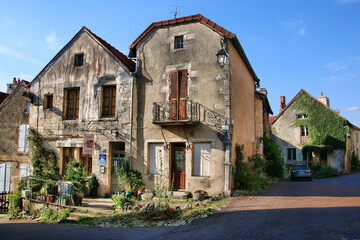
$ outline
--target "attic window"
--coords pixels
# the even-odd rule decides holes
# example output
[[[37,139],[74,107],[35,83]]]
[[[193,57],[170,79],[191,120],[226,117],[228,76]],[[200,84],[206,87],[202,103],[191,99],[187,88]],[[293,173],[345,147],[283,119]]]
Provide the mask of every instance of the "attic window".
[[[184,40],[183,36],[176,36],[175,39],[175,44],[174,42],[175,49],[180,49],[184,48]]]
[[[74,63],[74,67],[84,66],[83,65],[83,60],[84,54],[82,53],[77,54],[75,56]]]
[[[297,114],[297,117],[295,118],[300,119],[307,119],[308,118],[307,114]]]

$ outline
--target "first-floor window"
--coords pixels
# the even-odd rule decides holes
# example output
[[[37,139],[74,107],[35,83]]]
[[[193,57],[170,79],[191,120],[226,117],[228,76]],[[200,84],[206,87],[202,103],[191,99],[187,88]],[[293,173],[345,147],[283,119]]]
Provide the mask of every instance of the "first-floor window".
[[[87,171],[87,173],[89,177],[92,173],[92,155],[90,154],[83,154],[82,149],[81,147],[81,167],[85,168],[86,173]]]
[[[30,176],[30,173],[31,169],[30,165],[26,164],[20,164],[20,179],[25,178]]]
[[[150,144],[149,146],[150,150],[149,157],[149,174],[155,175],[157,174],[161,174],[161,166],[163,165],[164,155],[164,146],[161,142],[161,144],[156,143],[158,144]]]
[[[210,176],[210,152],[211,148],[210,143],[197,143],[195,144],[194,145],[194,162],[193,175],[196,176]]]
[[[296,160],[296,148],[289,148],[287,149],[288,153],[288,160]]]

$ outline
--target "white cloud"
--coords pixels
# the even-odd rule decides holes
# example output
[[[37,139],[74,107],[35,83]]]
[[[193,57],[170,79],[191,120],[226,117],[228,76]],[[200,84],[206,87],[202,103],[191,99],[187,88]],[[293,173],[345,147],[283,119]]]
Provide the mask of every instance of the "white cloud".
[[[356,111],[360,112],[360,107],[351,107],[346,110],[350,111]]]
[[[354,4],[360,2],[360,0],[333,0],[336,2],[343,4]]]
[[[347,65],[340,63],[331,62],[331,63],[324,65],[325,68],[329,68],[333,71],[336,72],[347,68]]]
[[[45,39],[47,44],[50,49],[56,49],[60,48],[61,44],[60,42],[53,31],[51,31],[46,37]]]
[[[0,53],[17,58],[24,61],[32,63],[39,65],[44,65],[43,63],[39,61],[17,51],[10,49],[7,47],[3,45],[0,45]]]
[[[306,27],[304,26],[304,22],[301,18],[300,20],[289,21],[283,22],[283,24],[288,30],[293,31],[299,35],[301,36],[305,36],[306,34]]]

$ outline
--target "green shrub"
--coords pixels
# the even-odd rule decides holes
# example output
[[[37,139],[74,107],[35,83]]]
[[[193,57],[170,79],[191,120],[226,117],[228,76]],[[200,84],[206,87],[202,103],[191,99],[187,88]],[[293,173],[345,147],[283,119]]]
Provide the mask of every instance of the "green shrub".
[[[121,209],[123,209],[123,207],[126,201],[125,194],[123,193],[115,193],[112,197],[113,203],[114,201],[115,206]]]
[[[22,206],[21,191],[20,189],[16,189],[14,192],[8,195],[9,199],[9,207],[8,214],[10,218],[16,218],[20,216]]]
[[[46,186],[46,190],[47,194],[52,195],[57,195],[58,193],[58,188],[56,184],[54,183],[47,183]]]
[[[61,212],[61,219],[65,219],[69,217],[71,212],[70,208],[64,208]]]
[[[233,170],[234,180],[234,185],[235,189],[255,191],[266,188],[268,184],[264,170],[265,170],[265,163],[259,154],[254,154],[248,158],[248,162],[244,162],[244,156],[243,152],[244,148],[244,145],[240,145],[236,144],[235,151],[236,153],[235,166]]]
[[[134,169],[130,169],[129,164],[128,162],[124,161],[120,161],[118,166],[115,169],[116,172],[118,176],[118,183],[119,181],[120,190],[127,191],[129,187],[132,191],[133,190],[137,189],[144,185],[143,179],[142,178],[142,174],[138,171]]]
[[[358,155],[354,152],[353,152],[351,160],[351,170],[355,171],[359,169],[360,165],[360,161]]]
[[[77,205],[81,205],[82,199],[84,197],[86,189],[85,182],[85,181],[87,174],[84,167],[81,167],[81,161],[78,161],[74,160],[68,163],[66,172],[64,178],[67,180],[71,181],[74,185],[74,191],[73,196],[74,204]]]
[[[46,222],[50,221],[54,221],[58,219],[58,217],[59,217],[57,212],[50,208],[46,207],[41,209],[40,210],[40,217],[41,221]]]
[[[340,175],[337,171],[337,170],[333,168],[330,166],[322,166],[318,164],[319,165],[311,166],[312,173],[312,177],[315,179],[319,179],[326,178],[336,177]]]
[[[283,163],[282,154],[280,149],[264,132],[264,157],[266,160],[266,166],[265,170],[268,176],[282,180],[284,176],[284,167]]]

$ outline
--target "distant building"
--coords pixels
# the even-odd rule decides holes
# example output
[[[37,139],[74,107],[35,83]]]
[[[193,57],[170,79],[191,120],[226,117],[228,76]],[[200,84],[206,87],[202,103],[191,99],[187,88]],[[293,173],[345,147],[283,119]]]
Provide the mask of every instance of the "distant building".
[[[285,166],[300,164],[318,164],[331,166],[340,172],[349,172],[351,168],[350,162],[353,151],[358,154],[360,149],[359,136],[360,129],[352,124],[339,114],[339,111],[331,110],[329,99],[321,93],[321,97],[315,98],[302,89],[287,105],[284,96],[280,96],[280,113],[272,119],[272,132],[274,141],[281,149],[283,153],[284,161]]]
[[[7,95],[6,99],[0,104],[0,191],[13,191],[17,186],[21,178],[28,176],[31,168],[31,164],[28,155],[29,151],[27,137],[29,125],[29,117],[30,103],[28,99],[22,95],[29,90],[28,86],[29,82],[14,78],[13,83],[8,84],[7,94],[0,94],[4,96]]]

